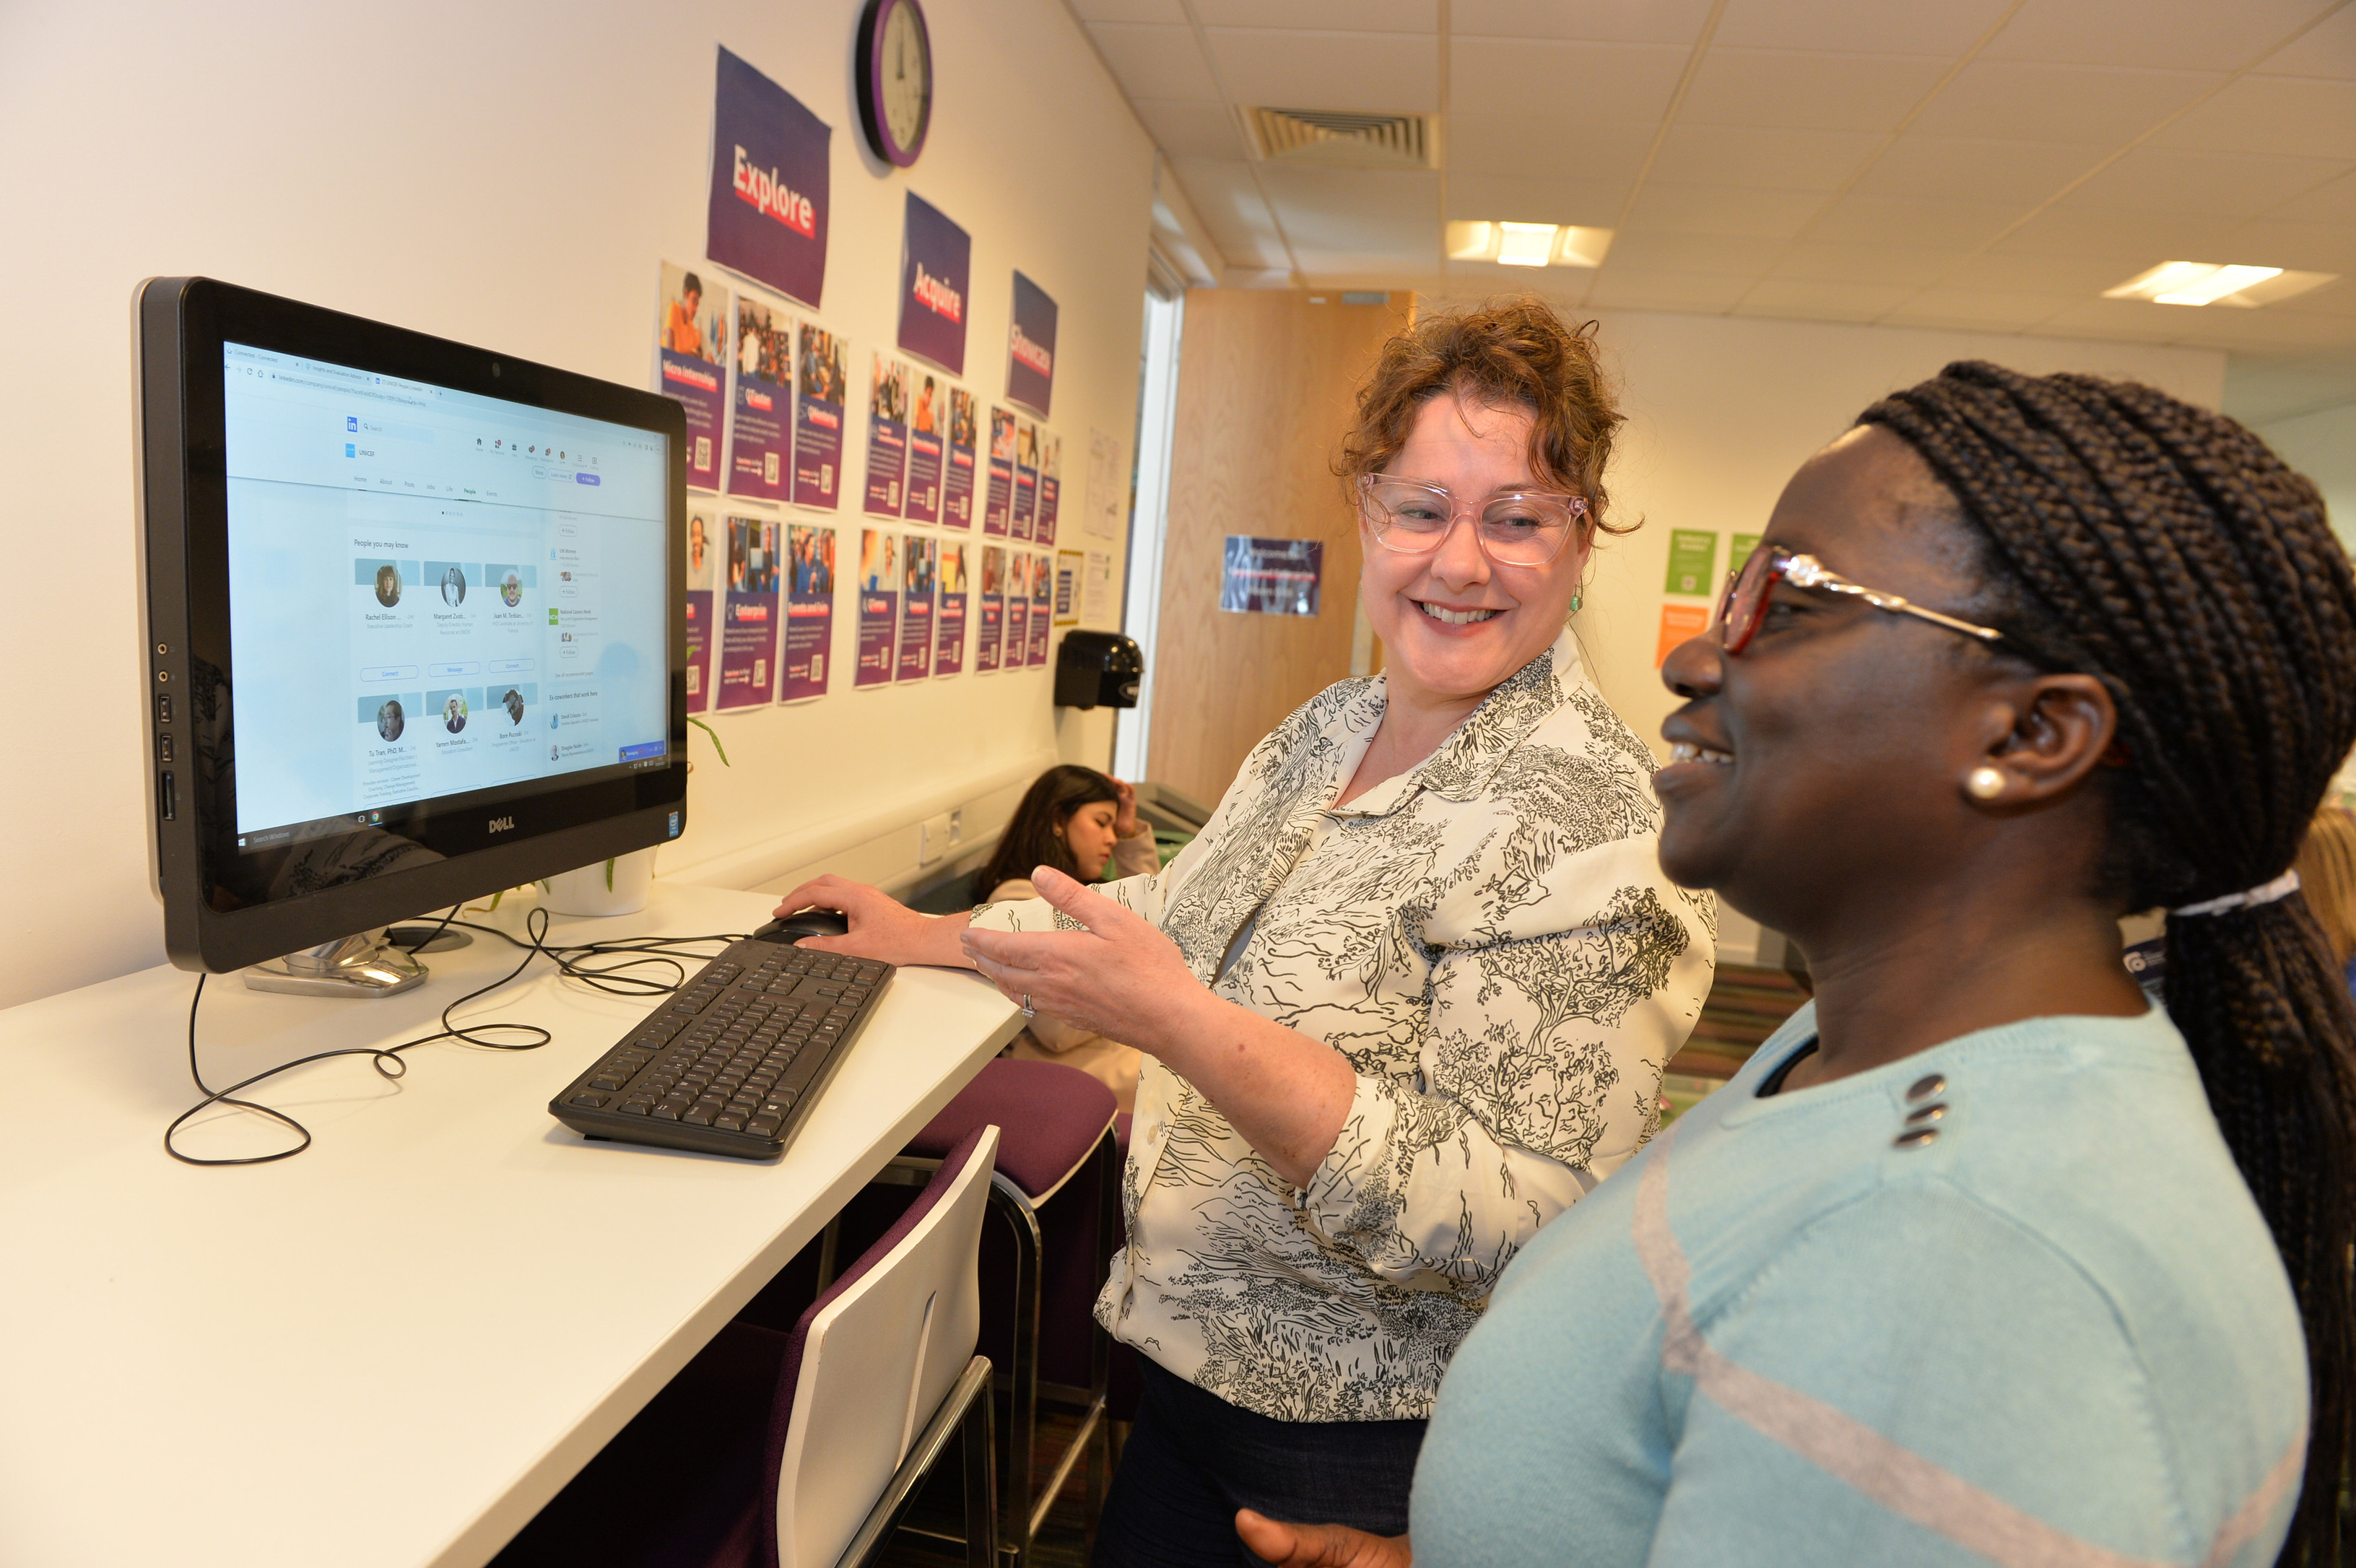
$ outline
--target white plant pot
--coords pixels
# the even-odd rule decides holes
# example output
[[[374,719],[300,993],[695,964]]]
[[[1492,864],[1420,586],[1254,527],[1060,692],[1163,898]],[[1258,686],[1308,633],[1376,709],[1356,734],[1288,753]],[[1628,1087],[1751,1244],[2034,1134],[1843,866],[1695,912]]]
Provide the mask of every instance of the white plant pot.
[[[651,848],[619,857],[611,862],[601,861],[547,879],[543,905],[554,915],[606,917],[636,912],[645,908],[650,897],[656,850]]]

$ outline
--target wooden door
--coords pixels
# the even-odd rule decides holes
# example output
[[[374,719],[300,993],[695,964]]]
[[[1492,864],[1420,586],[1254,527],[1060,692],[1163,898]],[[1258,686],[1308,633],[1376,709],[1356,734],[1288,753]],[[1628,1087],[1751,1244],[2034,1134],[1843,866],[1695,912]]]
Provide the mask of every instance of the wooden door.
[[[1298,291],[1195,290],[1186,299],[1175,410],[1160,610],[1154,635],[1147,775],[1207,805],[1217,801],[1251,748],[1303,699],[1350,673],[1359,571],[1354,510],[1333,470],[1333,458],[1355,415],[1355,395],[1385,340],[1413,319],[1414,295],[1394,293],[1385,304],[1343,304],[1338,291],[1320,304]],[[1319,610],[1314,616],[1220,611],[1225,539],[1230,534],[1318,540],[1324,546]]]

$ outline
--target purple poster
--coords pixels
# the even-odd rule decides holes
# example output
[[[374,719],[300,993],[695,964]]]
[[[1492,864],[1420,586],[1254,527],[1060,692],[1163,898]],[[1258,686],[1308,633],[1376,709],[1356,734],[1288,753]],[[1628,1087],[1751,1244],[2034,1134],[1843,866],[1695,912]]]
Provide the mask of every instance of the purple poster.
[[[1040,439],[1040,462],[1037,513],[1033,534],[1034,541],[1041,545],[1051,545],[1055,541],[1060,493],[1060,438],[1043,433]]]
[[[1057,317],[1056,302],[1018,271],[1013,275],[1013,310],[1007,388],[1007,396],[1044,419],[1050,415]]]
[[[783,89],[723,47],[718,53],[706,252],[715,261],[816,309],[821,303],[827,251],[830,129]]]
[[[907,434],[907,469],[903,514],[908,520],[928,524],[941,522],[942,480],[947,400],[934,373],[919,367],[911,373],[915,397]]]
[[[783,313],[742,293],[737,296],[735,318],[736,369],[732,406],[727,492],[768,500],[788,499],[791,476],[792,325]]]
[[[688,528],[688,558],[685,576],[687,654],[685,677],[688,712],[700,714],[711,706],[712,656],[718,542],[722,536],[718,514],[708,507],[691,507]]]
[[[982,532],[1003,538],[1009,531],[1012,495],[1015,445],[1015,416],[1008,410],[992,407],[987,484],[983,500]]]
[[[862,508],[869,514],[897,517],[901,513],[907,447],[908,369],[905,364],[879,352],[873,357],[870,411],[870,437]]]
[[[1032,558],[1031,590],[1026,664],[1032,667],[1043,667],[1047,664],[1055,572],[1053,556],[1043,554]]]
[[[898,347],[957,376],[963,373],[966,334],[966,304],[972,243],[968,233],[911,191],[906,197]]]
[[[1220,611],[1315,616],[1319,613],[1323,541],[1229,535],[1226,536],[1219,606]]]
[[[1028,420],[1018,421],[1011,523],[1012,537],[1018,540],[1030,540],[1033,538],[1039,487],[1036,427]]]
[[[697,272],[667,261],[661,267],[662,303],[659,317],[659,390],[680,402],[686,414],[686,482],[692,486],[715,490],[720,487],[723,437],[724,350],[728,317],[726,288],[708,287]]]
[[[836,531],[829,526],[795,523],[787,525],[788,597],[778,701],[792,702],[825,695],[828,684],[827,668],[830,644],[836,554]]]
[[[779,621],[776,582],[778,525],[774,519],[733,516],[727,517],[727,581],[716,707],[723,710],[765,704],[771,700]]]
[[[869,528],[862,530],[860,571],[856,587],[858,604],[855,688],[889,684],[894,679],[897,653],[897,606],[899,595],[899,535]]]
[[[994,671],[999,668],[1003,631],[1007,549],[998,545],[981,546],[980,588],[975,650],[975,667],[978,674]]]
[[[1004,611],[1003,646],[999,667],[1012,670],[1025,667],[1028,641],[1031,555],[1025,550],[1009,550],[1008,557]]]
[[[972,528],[976,470],[978,402],[965,389],[951,388],[948,394],[948,427],[947,453],[943,470],[940,521],[947,527],[964,528]]]
[[[960,674],[964,663],[965,626],[969,598],[968,544],[962,540],[951,540],[939,543],[938,594],[933,673],[937,677]]]
[[[934,634],[935,593],[938,542],[928,537],[911,534],[903,538],[903,590],[896,671],[897,680],[921,680],[931,674]]]
[[[793,457],[793,502],[801,506],[832,509],[838,507],[845,414],[846,350],[843,341],[834,334],[804,322],[799,327],[798,384]]]

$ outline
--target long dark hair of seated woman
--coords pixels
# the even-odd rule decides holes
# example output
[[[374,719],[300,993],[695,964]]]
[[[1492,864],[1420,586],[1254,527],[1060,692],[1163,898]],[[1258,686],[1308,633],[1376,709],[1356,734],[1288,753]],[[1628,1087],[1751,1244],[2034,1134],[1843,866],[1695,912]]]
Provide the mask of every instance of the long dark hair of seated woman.
[[[996,888],[1008,880],[1029,878],[1035,867],[1044,864],[1085,880],[1066,839],[1057,832],[1081,806],[1098,802],[1119,802],[1119,795],[1110,777],[1096,770],[1075,764],[1060,764],[1043,773],[1026,791],[995,851],[973,879],[973,896],[978,902],[989,901]]]

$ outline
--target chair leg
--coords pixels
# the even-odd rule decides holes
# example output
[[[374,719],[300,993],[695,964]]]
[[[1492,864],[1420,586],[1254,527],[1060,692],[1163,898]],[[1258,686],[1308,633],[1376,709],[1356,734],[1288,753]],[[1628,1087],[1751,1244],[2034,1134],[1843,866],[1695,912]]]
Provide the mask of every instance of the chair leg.
[[[1002,1481],[1000,1522],[1001,1550],[1011,1568],[1022,1568],[1030,1549],[1031,1492],[1037,1403],[1038,1345],[1044,1243],[1034,1208],[1020,1189],[1003,1175],[993,1175],[990,1205],[1006,1220],[1014,1236],[1013,1331],[1009,1370],[1011,1403],[1007,1439],[1008,1466]]]
[[[1000,1533],[994,1467],[994,1399],[985,1394],[974,1401],[963,1425],[962,1445],[967,1568],[995,1568]]]

